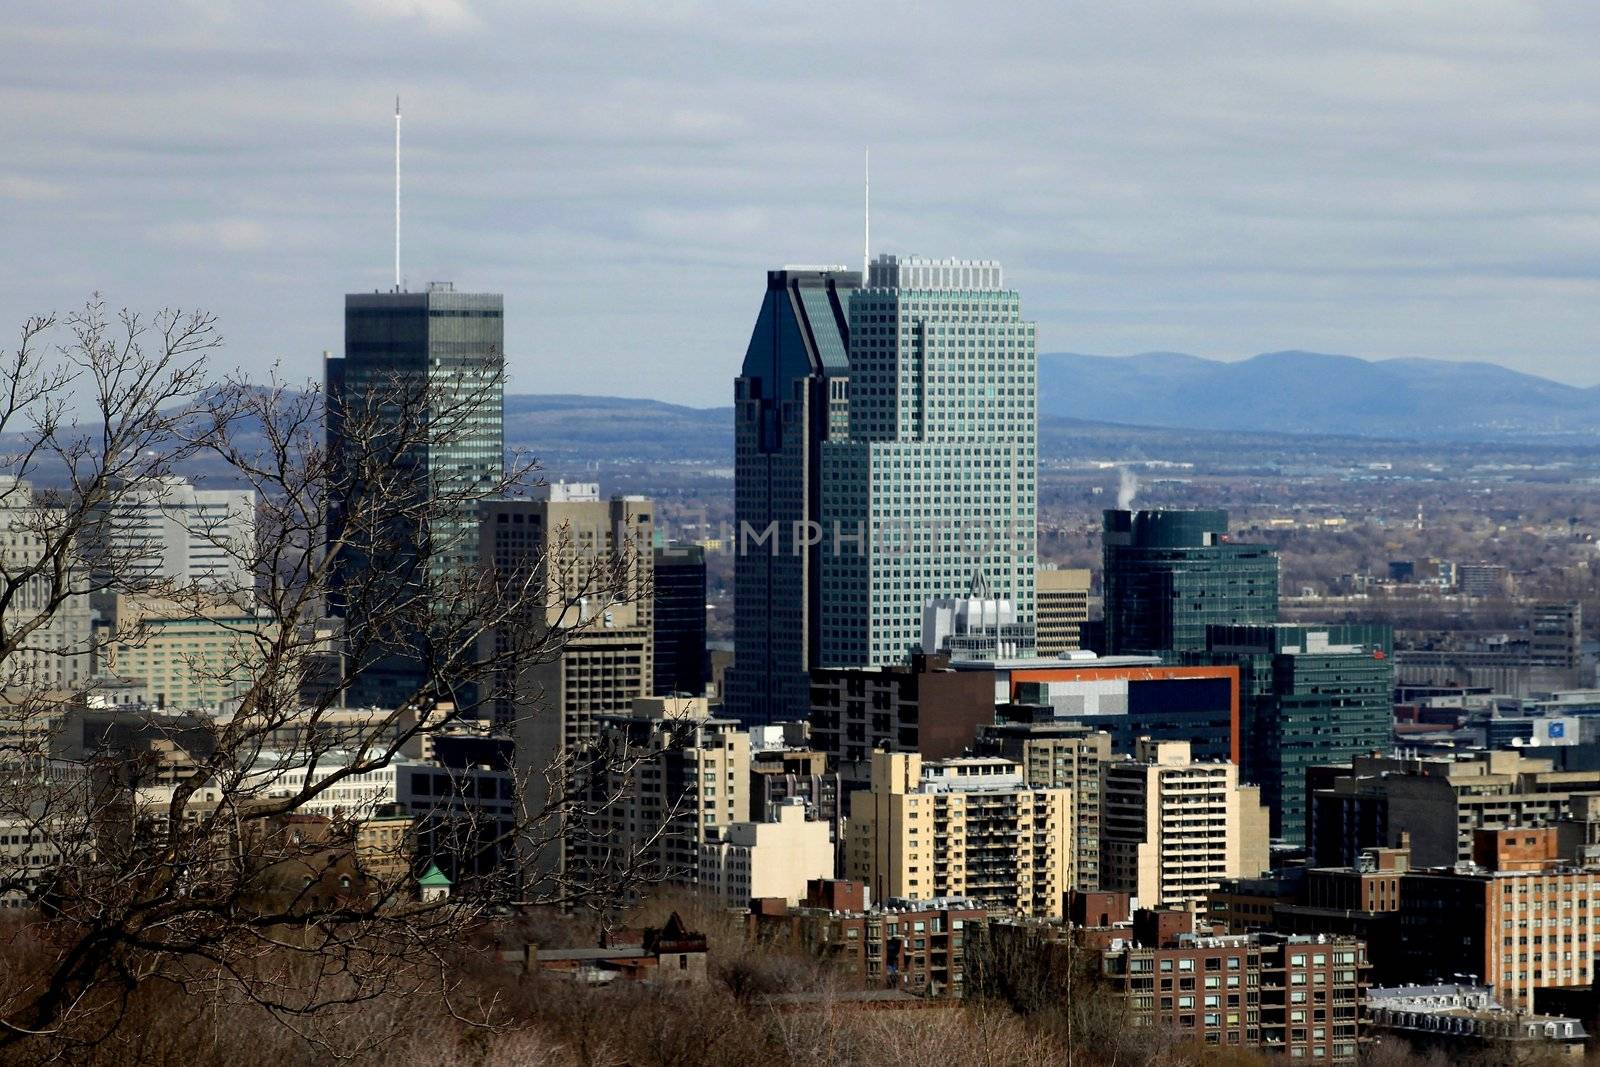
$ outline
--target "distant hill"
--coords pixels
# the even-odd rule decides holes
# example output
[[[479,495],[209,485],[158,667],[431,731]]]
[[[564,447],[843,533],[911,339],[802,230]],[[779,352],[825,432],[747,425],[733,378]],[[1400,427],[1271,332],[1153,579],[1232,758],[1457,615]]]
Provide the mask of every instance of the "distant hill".
[[[1139,425],[1252,432],[1318,433],[1409,438],[1471,440],[1600,438],[1600,388],[1578,388],[1487,363],[1413,359],[1370,361],[1348,356],[1284,350],[1229,363],[1178,353],[1149,353],[1121,358],[1063,353],[1040,356],[1039,405],[1041,414]]]
[[[509,447],[525,449],[546,462],[590,458],[614,461],[631,459],[698,461],[731,464],[733,453],[733,408],[700,409],[641,399],[563,394],[547,395],[512,394],[505,397],[505,435]]]

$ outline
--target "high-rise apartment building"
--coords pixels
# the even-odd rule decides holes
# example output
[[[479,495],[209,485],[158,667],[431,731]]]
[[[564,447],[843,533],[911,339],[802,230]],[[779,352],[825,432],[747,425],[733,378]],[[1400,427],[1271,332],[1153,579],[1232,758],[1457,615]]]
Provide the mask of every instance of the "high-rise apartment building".
[[[1022,319],[1019,294],[1004,287],[1001,267],[995,262],[886,257],[872,261],[867,285],[849,298],[849,440],[823,442],[820,535],[823,549],[820,666],[837,667],[897,664],[920,643],[923,606],[931,599],[959,597],[981,579],[997,599],[1011,602],[1018,624],[1035,625],[1036,413],[1036,328]]]
[[[995,757],[965,757],[925,762],[915,753],[874,753],[870,790],[853,793],[846,830],[845,877],[865,882],[875,899],[965,897],[983,907],[1042,917],[1058,916],[1074,870],[1072,792],[1064,788],[1037,788],[1027,783],[1017,763]]]
[[[459,293],[448,283],[431,283],[426,292],[379,292],[346,296],[344,356],[326,359],[326,430],[335,473],[330,488],[329,542],[340,545],[330,592],[330,612],[345,616],[352,646],[373,648],[359,665],[352,701],[389,707],[410,695],[419,680],[416,647],[424,636],[377,637],[364,628],[363,605],[425,603],[435,582],[477,562],[479,498],[495,494],[504,478],[503,399],[503,299],[499,294]],[[373,510],[374,491],[368,476],[376,464],[384,470],[386,500]],[[413,506],[402,511],[397,494],[409,494]]]
[[[1104,514],[1104,596],[1107,651],[1112,654],[1204,650],[1206,626],[1221,624],[1272,624],[1278,620],[1278,558],[1270,546],[1234,542],[1229,534],[1227,511],[1107,510]]]
[[[529,616],[494,636],[502,653],[530,632],[558,630],[558,654],[526,666],[528,678],[498,681],[493,694],[494,719],[518,732],[534,726],[550,734],[546,748],[552,751],[594,740],[601,716],[628,712],[637,697],[649,695],[653,682],[653,632],[651,504],[641,497],[598,498],[598,486],[548,486],[546,499],[504,499],[484,502],[481,533],[483,558],[503,578],[521,581],[529,573],[544,593],[529,599]]]
[[[768,272],[766,293],[735,388],[735,547],[734,661],[725,678],[725,705],[731,715],[752,723],[802,717],[809,693],[808,670],[818,662],[821,591],[820,550],[811,533],[822,518],[822,443],[849,434],[849,298],[861,283],[860,273],[839,268],[793,268]]]
[[[1208,652],[1191,658],[1239,667],[1243,732],[1243,778],[1261,784],[1264,803],[1272,814],[1272,836],[1292,844],[1305,843],[1308,804],[1307,773],[1311,767],[1344,762],[1357,756],[1389,750],[1393,735],[1393,629],[1383,625],[1347,625],[1315,626],[1280,624],[1272,626],[1212,626],[1207,629]]]
[[[694,544],[673,542],[654,549],[653,580],[654,692],[659,695],[703,695],[709,681],[707,649],[706,588],[705,548]]]
[[[1101,769],[1113,759],[1111,734],[1068,721],[1042,721],[1038,722],[1002,722],[979,727],[977,750],[979,754],[1000,756],[1021,766],[1027,784],[1041,788],[1065,788],[1072,792],[1076,836],[1074,844],[1075,868],[1070,884],[1077,890],[1097,890],[1100,881]]]
[[[1036,573],[1037,620],[1036,631],[1036,650],[1040,657],[1056,657],[1082,648],[1082,632],[1089,619],[1090,572],[1086,569],[1060,568],[1050,565],[1039,567]]]
[[[1237,766],[1227,762],[1195,762],[1187,742],[1140,740],[1133,759],[1110,762],[1101,768],[1101,890],[1132,893],[1144,907],[1173,906],[1202,901],[1224,879],[1255,876],[1268,865],[1267,813],[1261,805],[1259,787],[1239,785]]]
[[[92,518],[89,533],[95,588],[103,590],[101,608],[113,608],[117,591],[142,592],[153,596],[178,595],[193,590],[246,607],[254,600],[256,496],[253,490],[197,489],[182,477],[168,476],[127,484],[118,489],[114,499]]]
[[[572,818],[565,835],[565,876],[579,882],[610,884],[637,871],[646,882],[615,887],[634,894],[654,880],[692,885],[697,882],[702,847],[712,840],[714,829],[749,822],[750,736],[731,720],[710,717],[705,698],[640,697],[626,713],[604,716],[597,731],[598,758],[578,787],[584,796],[583,813]],[[820,824],[812,833],[826,835],[826,827]]]

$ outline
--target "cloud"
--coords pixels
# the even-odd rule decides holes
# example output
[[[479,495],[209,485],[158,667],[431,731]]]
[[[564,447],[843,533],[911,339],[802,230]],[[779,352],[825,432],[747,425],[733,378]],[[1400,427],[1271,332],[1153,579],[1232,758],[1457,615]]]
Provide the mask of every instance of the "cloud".
[[[465,0],[344,0],[362,18],[384,19],[421,22],[434,29],[460,30],[479,27],[479,20]]]
[[[243,356],[271,352],[314,374],[317,352],[339,346],[341,293],[390,285],[392,265],[392,103],[398,91],[406,105],[405,275],[505,292],[509,351],[520,388],[591,391],[594,382],[689,403],[725,404],[769,267],[795,262],[856,262],[861,246],[861,148],[872,145],[874,250],[1002,259],[1047,349],[1108,352],[1179,348],[1226,358],[1285,348],[1484,359],[1592,385],[1600,306],[1600,70],[1586,50],[1600,28],[1600,8],[1579,3],[1194,0],[1191,4],[1049,2],[888,4],[749,5],[672,0],[351,0],[336,6],[213,4],[203,20],[187,8],[130,0],[86,20],[66,5],[19,8],[6,28],[20,40],[1,117],[0,229],[22,276],[0,294],[0,326],[37,307],[67,306],[87,294],[59,291],[63,279],[87,278],[122,304],[210,306]]]
[[[62,184],[30,178],[25,176],[0,174],[0,199],[34,202],[60,200],[66,195],[66,189]]]
[[[186,247],[214,249],[231,252],[250,252],[268,248],[273,243],[273,233],[266,224],[252,219],[232,218],[206,221],[184,221],[170,223],[150,228],[149,235],[153,240]]]

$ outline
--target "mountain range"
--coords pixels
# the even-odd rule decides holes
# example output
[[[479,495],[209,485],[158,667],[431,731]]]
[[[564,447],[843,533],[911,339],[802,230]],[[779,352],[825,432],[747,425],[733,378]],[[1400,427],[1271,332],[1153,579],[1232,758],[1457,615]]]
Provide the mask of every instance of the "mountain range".
[[[1173,428],[1332,434],[1432,440],[1600,439],[1600,387],[1579,388],[1488,363],[1417,359],[1366,360],[1348,356],[1284,350],[1229,363],[1165,351],[1118,358],[1055,352],[1039,359],[1039,410],[1041,415]]]

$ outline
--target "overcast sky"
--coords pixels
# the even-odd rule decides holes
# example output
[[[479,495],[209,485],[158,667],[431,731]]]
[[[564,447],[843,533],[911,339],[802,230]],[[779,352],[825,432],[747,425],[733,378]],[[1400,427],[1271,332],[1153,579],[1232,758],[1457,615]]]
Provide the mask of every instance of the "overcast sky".
[[[233,363],[315,375],[321,350],[342,346],[342,294],[392,284],[392,103],[399,92],[405,111],[405,276],[414,288],[434,278],[505,294],[512,390],[650,396],[699,405],[727,404],[769,266],[861,261],[862,147],[873,150],[873,250],[1002,260],[1046,351],[1109,353],[1174,350],[1227,359],[1278,349],[1489,360],[1585,386],[1600,382],[1600,4],[1470,0],[1093,3],[558,3],[409,0],[60,4],[0,0],[7,60],[0,68],[0,245],[7,259],[0,325],[101,292],[118,305],[206,307],[219,314]]]

